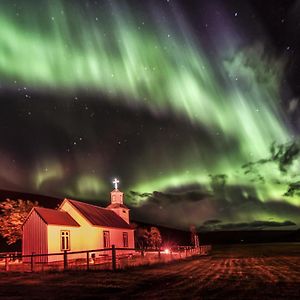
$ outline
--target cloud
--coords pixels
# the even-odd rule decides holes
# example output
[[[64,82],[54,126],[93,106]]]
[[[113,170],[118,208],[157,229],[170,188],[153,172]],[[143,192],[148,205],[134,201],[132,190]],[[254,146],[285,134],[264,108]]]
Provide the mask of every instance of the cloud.
[[[299,220],[300,208],[294,205],[279,199],[266,201],[261,201],[258,196],[255,187],[244,185],[233,185],[225,184],[223,177],[218,176],[213,179],[212,191],[210,192],[201,187],[197,190],[193,190],[189,191],[187,187],[183,185],[181,193],[179,188],[174,190],[175,192],[157,192],[141,194],[133,191],[130,196],[134,195],[137,199],[138,205],[132,211],[132,215],[134,219],[150,223],[154,220],[158,224],[188,229],[192,223],[198,228],[205,230],[218,230],[251,229],[276,228],[295,225],[295,221]],[[259,216],[263,216],[265,220],[253,221],[258,219]],[[290,221],[281,222],[286,219]],[[143,202],[138,202],[141,198]]]
[[[297,224],[292,221],[288,220],[282,222],[266,220],[259,220],[250,222],[230,223],[222,223],[218,220],[217,219],[218,223],[210,222],[215,220],[208,220],[203,223],[203,224],[200,228],[200,230],[208,230],[212,231],[219,230],[260,230],[268,228],[276,228],[283,227],[296,226],[296,225]]]
[[[208,220],[204,222],[203,223],[204,226],[216,225],[222,223],[222,221],[221,220],[213,219],[212,220]]]
[[[190,190],[184,185],[181,193],[180,189],[176,189],[176,192],[159,192],[155,191],[152,193],[142,194],[135,192],[130,192],[129,196],[135,199],[131,199],[131,203],[138,203],[132,212],[132,218],[141,221],[148,223],[153,223],[154,219],[157,224],[179,228],[183,228],[188,229],[191,224],[199,225],[200,220],[203,220],[205,215],[213,215],[216,209],[215,204],[209,200],[212,196],[210,193],[198,186],[198,190]],[[142,198],[143,201],[139,202]]]
[[[245,175],[252,174],[256,175],[259,180],[264,180],[264,178],[259,174],[258,167],[265,164],[273,162],[277,164],[279,169],[283,173],[287,173],[288,169],[299,156],[300,152],[300,145],[299,141],[292,141],[287,143],[281,144],[272,143],[270,147],[270,157],[258,160],[259,161],[249,162],[243,165],[242,166]]]
[[[183,186],[175,188],[169,189],[165,192],[155,191],[151,193],[141,193],[134,191],[130,191],[127,196],[127,197],[133,205],[145,202],[151,202],[160,205],[165,205],[178,203],[183,202],[197,202],[202,200],[208,197],[211,197],[211,194],[203,189],[198,185],[186,185],[188,186]]]
[[[296,181],[298,182],[294,182],[289,184],[287,192],[283,195],[286,196],[287,196],[291,197],[295,195],[295,194],[299,194],[300,188],[300,181]]]

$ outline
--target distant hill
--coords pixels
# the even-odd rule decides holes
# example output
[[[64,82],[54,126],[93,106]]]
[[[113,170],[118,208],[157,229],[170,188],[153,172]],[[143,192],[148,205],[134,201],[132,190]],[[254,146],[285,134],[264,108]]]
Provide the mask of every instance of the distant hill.
[[[200,245],[208,244],[212,245],[223,244],[233,244],[256,243],[269,243],[292,242],[300,242],[300,230],[258,230],[254,231],[247,230],[243,231],[214,231],[198,232],[199,239]],[[160,230],[163,240],[166,245],[170,244],[185,245],[191,245],[191,233],[188,231],[180,230],[158,225],[147,224],[140,222],[134,222],[139,225],[148,227],[155,226]]]
[[[251,230],[243,231],[220,231],[200,232],[199,234],[200,244],[231,244],[254,243],[267,243],[290,242],[300,242],[300,229],[296,230],[261,230],[249,231]]]
[[[0,202],[6,200],[7,198],[15,200],[19,199],[26,200],[34,201],[38,201],[39,205],[45,207],[49,208],[53,208],[57,207],[57,205],[61,203],[63,199],[62,198],[58,198],[42,195],[34,194],[30,193],[18,192],[13,191],[3,190],[0,189]]]

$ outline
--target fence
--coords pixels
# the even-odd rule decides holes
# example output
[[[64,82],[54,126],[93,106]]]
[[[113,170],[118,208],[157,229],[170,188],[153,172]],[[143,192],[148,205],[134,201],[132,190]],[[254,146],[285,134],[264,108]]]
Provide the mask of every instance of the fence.
[[[156,263],[165,262],[181,259],[196,255],[208,255],[211,251],[211,245],[205,245],[197,248],[187,247],[179,247],[170,249],[160,250],[125,248],[116,248],[113,244],[111,248],[70,252],[66,251],[58,253],[22,255],[16,252],[12,253],[4,253],[0,254],[0,271],[8,271],[31,272],[58,270],[112,270],[123,269],[143,265],[148,265]]]

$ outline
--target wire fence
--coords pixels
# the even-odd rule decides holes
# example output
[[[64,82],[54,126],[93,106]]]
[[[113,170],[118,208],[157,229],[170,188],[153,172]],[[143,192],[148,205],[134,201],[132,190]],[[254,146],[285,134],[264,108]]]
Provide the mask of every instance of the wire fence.
[[[113,244],[111,248],[81,251],[65,251],[57,253],[43,254],[39,254],[23,255],[18,252],[14,252],[0,253],[0,272],[31,272],[52,271],[75,270],[116,270],[145,265],[149,265],[157,263],[166,263],[171,261],[178,260],[197,255],[209,255],[211,252],[211,245],[204,245],[196,248],[183,246],[164,250],[156,249],[117,248]]]

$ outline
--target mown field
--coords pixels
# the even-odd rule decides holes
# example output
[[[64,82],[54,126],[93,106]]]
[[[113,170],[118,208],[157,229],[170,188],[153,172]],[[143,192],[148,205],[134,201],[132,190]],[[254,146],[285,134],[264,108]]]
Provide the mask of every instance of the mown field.
[[[213,253],[210,257],[196,257],[181,261],[177,261],[166,265],[159,265],[120,271],[115,273],[106,271],[92,272],[42,273],[0,273],[0,299],[119,299],[261,299],[300,299],[300,244],[262,244],[260,245],[236,245],[215,247]]]

